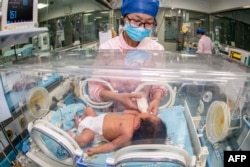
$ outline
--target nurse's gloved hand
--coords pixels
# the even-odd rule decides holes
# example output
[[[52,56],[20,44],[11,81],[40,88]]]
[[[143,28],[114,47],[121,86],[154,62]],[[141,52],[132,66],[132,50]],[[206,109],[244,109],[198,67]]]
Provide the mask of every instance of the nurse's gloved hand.
[[[158,113],[158,109],[160,104],[160,100],[156,99],[153,99],[149,104],[148,108],[148,112],[154,115],[157,115]]]
[[[118,97],[118,101],[127,109],[138,110],[137,104],[135,100],[137,98],[141,98],[141,95],[138,93],[119,93]]]

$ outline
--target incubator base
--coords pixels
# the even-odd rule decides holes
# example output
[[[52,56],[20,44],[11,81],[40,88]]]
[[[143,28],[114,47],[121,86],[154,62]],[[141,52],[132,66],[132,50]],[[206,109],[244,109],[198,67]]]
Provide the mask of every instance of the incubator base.
[[[31,151],[27,152],[26,155],[29,158],[35,163],[39,166],[44,167],[75,167],[73,166],[65,165],[57,162],[47,157],[44,153],[39,150],[35,151],[37,152]]]

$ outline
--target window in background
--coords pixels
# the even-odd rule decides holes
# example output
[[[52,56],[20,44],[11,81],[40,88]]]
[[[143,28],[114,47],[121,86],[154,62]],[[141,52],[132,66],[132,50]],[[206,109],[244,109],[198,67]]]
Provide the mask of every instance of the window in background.
[[[193,47],[193,43],[197,43],[198,40],[196,34],[196,29],[200,27],[204,29],[206,31],[206,35],[210,36],[211,35],[209,29],[209,15],[204,13],[196,12],[187,10],[179,9],[166,9],[165,12],[165,41],[170,42],[177,42],[177,50],[181,51],[182,50]]]
[[[93,11],[95,12],[84,13],[80,13],[69,15],[62,17],[49,20],[45,22],[40,23],[40,25],[43,25],[48,24],[48,25],[50,36],[51,45],[55,48],[57,48],[69,46],[76,44],[86,44],[92,42],[98,41],[99,39],[99,31],[105,31],[111,28],[110,23],[109,11]]]
[[[180,21],[181,21],[180,17],[166,17],[165,20],[165,41],[176,41],[176,40],[178,37],[179,27],[181,27],[177,25],[180,25]]]
[[[250,44],[249,46],[250,40],[250,32],[249,34],[250,28],[250,19],[249,21],[250,13],[250,9],[240,9],[242,10],[238,10],[226,12],[221,13],[213,14],[212,18],[213,22],[212,21],[213,26],[212,26],[214,34],[215,34],[215,39],[221,44],[227,45],[239,48],[250,51]]]

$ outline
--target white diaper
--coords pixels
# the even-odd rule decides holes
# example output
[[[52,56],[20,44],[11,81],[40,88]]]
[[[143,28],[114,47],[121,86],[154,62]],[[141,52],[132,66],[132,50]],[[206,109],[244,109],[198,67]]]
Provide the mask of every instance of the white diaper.
[[[81,134],[84,129],[89,129],[93,131],[94,131],[95,135],[95,139],[93,140],[102,141],[108,141],[102,136],[103,134],[103,124],[104,118],[106,114],[101,114],[95,117],[88,116],[83,119],[80,123],[78,127],[78,131],[77,129],[78,134]]]

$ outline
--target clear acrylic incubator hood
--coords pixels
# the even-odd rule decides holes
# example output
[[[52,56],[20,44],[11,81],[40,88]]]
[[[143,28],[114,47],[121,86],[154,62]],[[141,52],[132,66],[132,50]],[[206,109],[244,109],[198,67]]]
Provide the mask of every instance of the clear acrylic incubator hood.
[[[248,150],[246,142],[250,143],[247,134],[243,132],[248,130],[245,125],[248,121],[250,93],[249,80],[249,68],[242,65],[226,57],[211,55],[203,55],[176,53],[164,51],[128,50],[86,50],[79,48],[74,48],[61,51],[57,51],[45,56],[32,56],[12,63],[1,65],[1,79],[5,97],[11,113],[19,112],[20,107],[24,109],[28,125],[30,149],[25,153],[31,159],[43,166],[103,166],[107,165],[122,166],[178,166],[223,166],[223,150]],[[89,157],[85,152],[85,147],[81,147],[70,137],[66,131],[74,126],[72,122],[75,114],[84,112],[85,106],[91,106],[99,113],[110,111],[123,113],[118,109],[114,110],[115,102],[111,101],[99,101],[92,97],[91,83],[97,83],[107,89],[116,93],[140,93],[153,87],[160,87],[166,89],[166,94],[161,100],[157,115],[167,124],[167,137],[164,144],[132,144],[108,153],[101,153]],[[137,104],[140,111],[144,110],[150,102],[149,98]],[[103,144],[94,141],[93,145]]]

